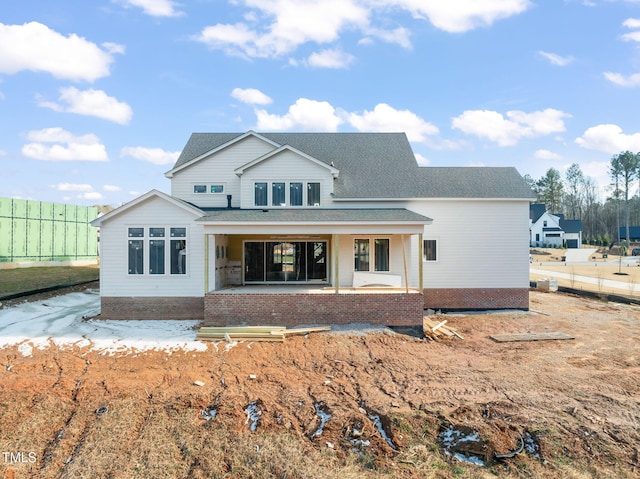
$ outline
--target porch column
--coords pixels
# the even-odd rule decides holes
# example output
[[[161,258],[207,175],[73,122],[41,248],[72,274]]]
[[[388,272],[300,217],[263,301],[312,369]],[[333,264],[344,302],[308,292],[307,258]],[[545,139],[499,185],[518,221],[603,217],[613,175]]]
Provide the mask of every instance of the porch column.
[[[209,235],[205,233],[204,238],[204,290],[205,294],[209,292]]]
[[[205,234],[204,251],[205,285],[205,293],[206,293],[217,288],[215,275],[216,265],[215,249],[216,241],[216,234]]]
[[[424,268],[423,261],[423,234],[418,234],[418,246],[417,250],[418,256],[418,272],[419,278],[418,276],[419,281],[418,286],[419,286],[419,290],[422,294],[424,288],[423,287],[423,266]]]
[[[332,257],[334,258],[333,263],[333,270],[334,282],[335,294],[339,294],[339,240],[338,235],[332,233]]]
[[[405,242],[406,242],[404,233],[401,236],[402,248],[403,258],[404,274],[405,288],[405,292],[408,293],[409,289],[408,275],[407,266],[406,250],[406,246]]]

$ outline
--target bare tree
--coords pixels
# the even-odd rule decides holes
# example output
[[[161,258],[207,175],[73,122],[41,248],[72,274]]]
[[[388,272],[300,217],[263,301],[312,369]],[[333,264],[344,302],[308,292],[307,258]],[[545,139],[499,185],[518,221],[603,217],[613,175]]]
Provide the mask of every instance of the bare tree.
[[[623,189],[625,204],[625,217],[626,239],[628,245],[631,237],[629,228],[630,222],[629,192],[637,176],[640,165],[640,156],[629,151],[626,151],[612,157],[609,172],[611,178],[615,180],[617,189],[620,183]]]

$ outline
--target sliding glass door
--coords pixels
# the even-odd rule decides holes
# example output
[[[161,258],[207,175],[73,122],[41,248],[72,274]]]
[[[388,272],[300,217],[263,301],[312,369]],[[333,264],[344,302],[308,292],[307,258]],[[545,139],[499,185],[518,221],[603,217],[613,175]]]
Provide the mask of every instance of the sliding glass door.
[[[245,241],[244,246],[244,283],[284,283],[327,282],[327,241]]]

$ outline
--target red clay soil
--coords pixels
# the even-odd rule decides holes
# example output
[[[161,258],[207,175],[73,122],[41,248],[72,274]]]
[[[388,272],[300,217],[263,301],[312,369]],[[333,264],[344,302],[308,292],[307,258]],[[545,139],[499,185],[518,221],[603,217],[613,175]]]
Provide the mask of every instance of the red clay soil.
[[[638,477],[640,464],[640,308],[593,301],[562,294],[531,292],[531,311],[472,315],[446,315],[447,322],[465,337],[436,342],[393,333],[320,333],[288,338],[285,343],[241,343],[226,350],[225,344],[210,345],[208,352],[148,353],[109,356],[83,349],[34,349],[33,356],[23,357],[15,347],[3,349],[0,373],[0,451],[13,453],[0,458],[0,478],[13,469],[16,477],[58,478],[77,477],[127,478],[138,477],[294,477],[298,474],[269,464],[251,474],[233,451],[241,444],[210,446],[211,436],[249,438],[262,444],[258,438],[290,436],[297,441],[299,454],[317,461],[318,477],[338,477],[347,457],[354,455],[371,459],[360,471],[380,477],[560,477]],[[479,439],[457,450],[485,461],[485,468],[459,463],[437,447],[446,430],[457,429]],[[493,334],[559,331],[574,336],[575,340],[497,343],[488,337]],[[499,458],[524,446],[524,450],[514,458]],[[257,418],[255,432],[251,432],[252,414]],[[320,430],[322,416],[331,416]]]

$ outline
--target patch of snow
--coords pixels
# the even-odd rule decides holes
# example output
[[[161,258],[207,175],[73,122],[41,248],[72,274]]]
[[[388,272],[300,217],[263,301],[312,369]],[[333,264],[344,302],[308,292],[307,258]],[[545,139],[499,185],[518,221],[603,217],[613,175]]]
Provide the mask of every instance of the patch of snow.
[[[18,351],[24,356],[32,356],[33,349],[31,345],[28,343],[23,343],[18,347]]]
[[[33,348],[43,349],[53,345],[60,347],[91,347],[91,351],[98,351],[104,354],[129,353],[135,350],[140,351],[156,350],[170,353],[177,350],[206,351],[207,345],[195,339],[194,327],[201,322],[196,320],[121,320],[83,319],[95,316],[100,313],[100,295],[95,289],[50,298],[44,301],[23,303],[0,311],[0,348],[19,344],[19,350],[24,356],[32,354]]]

